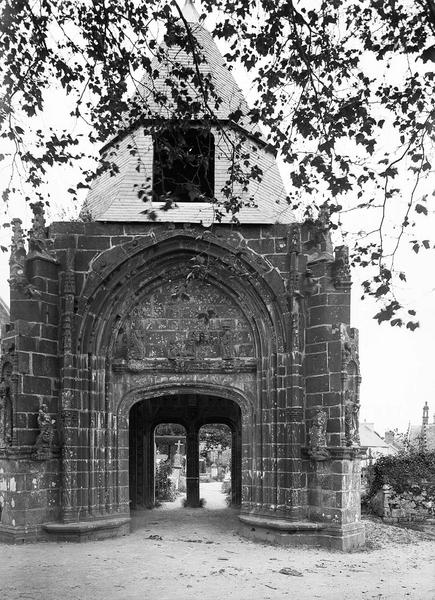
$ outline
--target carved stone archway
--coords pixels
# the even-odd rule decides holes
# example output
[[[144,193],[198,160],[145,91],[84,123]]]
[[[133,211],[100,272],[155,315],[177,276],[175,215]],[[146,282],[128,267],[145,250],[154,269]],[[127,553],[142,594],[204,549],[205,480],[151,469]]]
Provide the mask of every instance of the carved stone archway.
[[[246,489],[252,490],[253,483],[249,473],[252,469],[252,458],[250,450],[252,443],[252,427],[256,419],[252,401],[239,391],[228,386],[188,383],[182,384],[169,382],[144,389],[135,389],[126,394],[119,406],[117,420],[117,462],[118,466],[117,481],[121,493],[119,501],[123,510],[140,505],[150,508],[154,505],[154,457],[153,434],[155,427],[161,422],[176,422],[185,427],[187,433],[188,473],[187,501],[189,506],[199,506],[198,433],[203,424],[220,422],[229,426],[232,433],[232,504],[239,507],[242,502],[242,486]],[[143,461],[139,477],[142,489],[138,490],[138,482],[132,479],[132,444],[137,448],[137,439],[142,446],[139,451]],[[153,413],[152,408],[162,409],[159,414]],[[175,408],[171,399],[180,400]],[[128,479],[128,494],[123,484]],[[138,427],[138,414],[141,414],[141,421]],[[135,419],[134,426],[130,420]],[[242,453],[244,458],[242,468]]]
[[[204,424],[218,422],[226,425],[230,428],[232,436],[232,504],[239,507],[241,503],[242,473],[241,464],[242,432],[240,407],[234,401],[214,395],[194,394],[186,394],[179,391],[175,394],[146,398],[133,405],[129,414],[129,495],[130,507],[135,508],[141,506],[152,508],[155,503],[154,429],[161,423],[176,423],[183,426],[186,432],[186,451],[187,461],[186,484],[186,507],[200,507],[199,448],[199,431]],[[121,433],[121,440],[125,437]]]

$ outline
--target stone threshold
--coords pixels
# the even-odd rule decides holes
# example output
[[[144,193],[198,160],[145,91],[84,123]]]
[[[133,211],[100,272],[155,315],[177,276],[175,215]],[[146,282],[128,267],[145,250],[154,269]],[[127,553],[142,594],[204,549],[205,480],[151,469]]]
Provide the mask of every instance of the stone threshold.
[[[127,535],[130,533],[130,517],[112,517],[110,518],[103,518],[90,521],[83,521],[67,523],[54,522],[42,524],[42,528],[48,535],[49,539],[60,541],[83,542]]]
[[[271,529],[290,533],[295,532],[314,532],[322,530],[326,527],[326,523],[303,521],[290,521],[283,519],[276,519],[264,517],[245,515],[239,515],[239,520],[246,525],[255,526],[263,528]]]
[[[70,532],[75,533],[90,532],[99,529],[107,529],[128,524],[130,521],[130,517],[100,519],[92,521],[83,521],[68,523],[58,523],[56,522],[43,524],[43,529],[49,533],[59,533]]]

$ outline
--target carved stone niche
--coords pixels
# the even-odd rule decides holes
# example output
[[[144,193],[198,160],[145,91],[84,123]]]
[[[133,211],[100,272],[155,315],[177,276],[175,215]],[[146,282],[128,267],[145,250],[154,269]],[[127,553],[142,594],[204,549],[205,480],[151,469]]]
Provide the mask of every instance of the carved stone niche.
[[[361,379],[360,374],[358,348],[358,331],[343,324],[340,327],[340,335],[342,347],[342,392],[345,420],[345,442],[346,446],[359,446],[360,442],[359,431],[359,416],[360,406],[359,391]]]
[[[328,417],[326,411],[322,409],[318,409],[315,413],[308,434],[308,453],[311,459],[318,461],[326,460],[331,456],[327,448],[327,436],[326,434]]]

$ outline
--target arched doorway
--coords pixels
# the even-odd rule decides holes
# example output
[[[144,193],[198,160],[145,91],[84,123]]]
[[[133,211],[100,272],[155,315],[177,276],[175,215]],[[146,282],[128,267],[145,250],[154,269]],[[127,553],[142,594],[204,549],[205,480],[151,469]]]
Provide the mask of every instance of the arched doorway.
[[[233,400],[213,395],[189,393],[181,393],[147,398],[136,403],[130,408],[129,423],[129,483],[130,505],[133,509],[143,507],[152,509],[155,505],[155,430],[161,423],[177,423],[185,428],[186,475],[186,507],[200,507],[199,431],[202,426],[208,423],[221,423],[230,427],[232,452],[231,465],[232,480],[231,491],[231,504],[238,507],[241,502],[241,411],[239,405]]]

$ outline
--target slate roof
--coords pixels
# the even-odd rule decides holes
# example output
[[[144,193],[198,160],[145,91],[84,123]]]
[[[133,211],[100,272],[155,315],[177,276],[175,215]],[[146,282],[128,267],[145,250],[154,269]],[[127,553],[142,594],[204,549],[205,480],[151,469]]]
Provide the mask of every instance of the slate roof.
[[[296,220],[285,199],[286,193],[273,153],[264,143],[260,130],[249,122],[247,102],[227,67],[210,33],[196,22],[198,14],[191,3],[187,2],[183,13],[190,24],[191,30],[201,47],[206,61],[198,66],[203,74],[210,73],[222,101],[217,111],[217,116],[222,123],[222,130],[230,130],[236,135],[244,132],[246,150],[251,152],[252,147],[256,147],[255,162],[263,171],[262,183],[252,182],[246,197],[255,196],[255,206],[244,206],[235,216],[241,224],[258,224],[289,223]],[[139,189],[149,186],[152,179],[152,140],[141,125],[132,132],[108,143],[111,148],[117,147],[115,160],[120,172],[113,177],[106,173],[94,181],[82,210],[90,214],[94,220],[101,221],[145,222],[150,220],[150,213],[156,221],[202,223],[207,226],[216,222],[214,207],[209,203],[182,203],[168,211],[161,211],[162,204],[144,200],[138,197]],[[171,104],[168,100],[164,106],[159,105],[150,92],[151,88],[165,94],[168,90],[165,80],[168,70],[175,61],[187,66],[192,66],[191,54],[177,47],[167,48],[168,54],[167,64],[155,62],[155,69],[159,74],[152,81],[145,77],[139,88],[139,99],[144,98],[144,117],[149,118],[158,115],[165,118],[171,116]],[[220,200],[219,192],[227,178],[227,167],[216,160],[215,175],[215,196]],[[228,121],[231,114],[237,108],[244,114],[236,125]],[[132,144],[136,149],[136,157],[131,154]],[[232,215],[228,215],[222,222],[229,222]],[[140,167],[138,170],[138,157],[140,157]]]
[[[374,431],[372,423],[362,422],[359,429],[360,439],[361,446],[365,447],[380,448],[384,448],[386,449],[391,448],[391,445],[386,442],[381,436]]]

